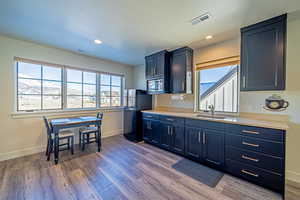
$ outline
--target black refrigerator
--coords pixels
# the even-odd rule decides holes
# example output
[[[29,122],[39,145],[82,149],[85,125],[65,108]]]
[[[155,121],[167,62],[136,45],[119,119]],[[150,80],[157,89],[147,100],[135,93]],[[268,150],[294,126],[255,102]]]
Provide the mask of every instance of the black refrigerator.
[[[124,112],[124,137],[132,141],[138,142],[143,140],[142,121],[142,115],[141,111],[144,110],[151,110],[152,108],[152,95],[147,94],[147,92],[143,90],[129,89],[125,90],[124,91],[124,107],[125,105]]]

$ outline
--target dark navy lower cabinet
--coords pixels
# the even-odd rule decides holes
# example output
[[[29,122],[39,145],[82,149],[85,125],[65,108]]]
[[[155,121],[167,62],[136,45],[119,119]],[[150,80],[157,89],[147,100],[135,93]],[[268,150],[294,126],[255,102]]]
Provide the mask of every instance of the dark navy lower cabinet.
[[[149,143],[199,162],[211,166],[267,188],[283,193],[284,191],[285,153],[285,131],[273,129],[222,123],[210,121],[172,117],[168,116],[143,114],[143,122],[144,140]]]
[[[179,154],[184,155],[185,143],[185,133],[184,126],[173,125],[172,127],[171,125],[171,131],[170,129],[171,137],[171,150]]]
[[[159,122],[158,120],[144,119],[143,120],[143,137],[144,141],[146,141],[155,144],[160,144],[161,136],[159,132]]]
[[[185,156],[195,160],[201,160],[202,156],[202,130],[201,128],[189,127],[185,127]]]
[[[225,155],[224,150],[225,152],[224,146],[225,148],[224,139],[224,133],[223,131],[207,129],[203,129],[203,139],[202,137],[203,143],[203,157],[204,161],[216,166],[223,166],[224,164],[224,157]]]
[[[162,123],[161,121],[160,126],[161,142],[160,144],[161,146],[162,147],[169,150],[171,145],[171,132],[170,132],[172,125],[169,123]]]

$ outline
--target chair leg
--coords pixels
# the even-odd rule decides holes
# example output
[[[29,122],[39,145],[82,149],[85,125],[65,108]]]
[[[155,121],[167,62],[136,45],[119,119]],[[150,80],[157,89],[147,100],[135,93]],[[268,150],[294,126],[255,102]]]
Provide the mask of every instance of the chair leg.
[[[51,154],[53,151],[53,141],[51,138],[49,141],[49,145],[47,157],[47,161],[51,160],[50,159]]]
[[[99,153],[101,150],[101,131],[98,131],[96,134],[97,141],[98,151]]]
[[[81,148],[81,144],[82,140],[81,142],[82,138],[82,135],[80,131],[79,132],[79,145]]]
[[[47,139],[47,144],[46,151],[45,155],[48,156],[49,152],[49,145],[50,139]]]
[[[71,140],[71,153],[73,156],[74,152],[74,137],[72,137]]]
[[[84,151],[85,147],[85,134],[82,134],[82,149],[81,147],[82,151]]]

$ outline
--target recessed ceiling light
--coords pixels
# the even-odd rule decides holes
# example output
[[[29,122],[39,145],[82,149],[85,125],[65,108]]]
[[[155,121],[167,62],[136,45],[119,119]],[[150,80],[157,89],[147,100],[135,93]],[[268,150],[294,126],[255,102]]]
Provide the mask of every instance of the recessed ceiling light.
[[[93,43],[97,44],[101,44],[102,42],[102,41],[97,39],[93,41],[95,42]]]
[[[207,38],[206,39],[208,40],[213,38],[213,36],[209,35],[205,37]]]

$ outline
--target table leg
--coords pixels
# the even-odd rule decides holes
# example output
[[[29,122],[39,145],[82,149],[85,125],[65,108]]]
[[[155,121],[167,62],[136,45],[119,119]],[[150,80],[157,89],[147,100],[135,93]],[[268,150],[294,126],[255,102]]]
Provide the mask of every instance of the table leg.
[[[54,139],[54,152],[55,164],[58,164],[59,150],[59,141],[58,132],[57,130],[54,134],[55,138]]]

